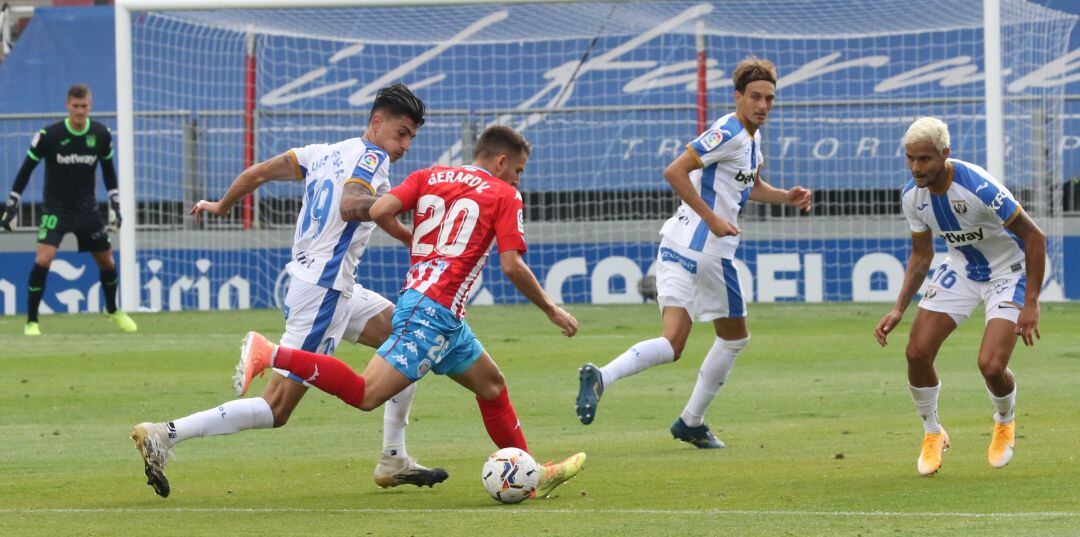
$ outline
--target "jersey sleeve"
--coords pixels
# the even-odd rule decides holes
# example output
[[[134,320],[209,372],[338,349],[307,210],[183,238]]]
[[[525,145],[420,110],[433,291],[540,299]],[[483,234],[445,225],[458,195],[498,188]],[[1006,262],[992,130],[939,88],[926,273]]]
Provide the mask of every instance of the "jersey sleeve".
[[[714,127],[704,132],[699,136],[687,145],[687,150],[692,152],[697,156],[703,167],[707,166],[720,161],[730,156],[734,145],[727,143],[736,135],[728,130],[720,127]]]
[[[355,167],[346,183],[358,183],[368,188],[373,195],[377,192],[379,181],[388,181],[388,171],[385,170],[389,160],[386,152],[376,149],[368,149],[361,156],[357,162]]]
[[[400,200],[402,204],[402,211],[414,209],[416,205],[419,195],[420,187],[427,178],[431,169],[422,169],[414,172],[408,176],[402,184],[390,190],[389,194],[392,194]]]
[[[114,155],[114,151],[111,132],[108,128],[104,128],[102,133],[98,141],[99,151],[99,156],[100,160],[105,161],[111,160]]]
[[[287,152],[291,154],[296,165],[295,174],[295,179],[306,179],[308,170],[310,167],[311,161],[316,151],[320,146],[320,144],[313,144],[305,146],[291,149]]]
[[[498,212],[495,217],[494,229],[499,253],[512,250],[523,252],[527,250],[524,231],[523,203],[521,193],[514,189],[513,196],[506,196],[499,205]]]
[[[909,191],[904,193],[901,204],[903,213],[912,234],[916,234],[920,235],[928,233],[930,230],[929,226],[919,217],[915,205],[915,199],[914,192]]]
[[[40,129],[32,138],[29,148],[27,152],[27,156],[36,162],[47,156],[50,152],[51,145],[49,141],[47,133],[45,129]]]
[[[985,181],[976,188],[975,194],[980,200],[995,216],[1004,226],[1010,225],[1019,214],[1021,207],[1009,190],[1004,186],[992,181]]]

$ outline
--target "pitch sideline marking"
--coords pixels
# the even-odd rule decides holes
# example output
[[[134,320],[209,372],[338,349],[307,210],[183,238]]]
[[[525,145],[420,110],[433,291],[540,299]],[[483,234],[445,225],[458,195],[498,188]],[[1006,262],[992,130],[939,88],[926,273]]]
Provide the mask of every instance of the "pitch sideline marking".
[[[893,518],[912,517],[951,517],[976,519],[1048,518],[1080,518],[1080,512],[1073,511],[980,513],[958,512],[902,512],[880,511],[811,511],[789,510],[674,510],[652,509],[523,509],[514,511],[502,511],[502,513],[519,514],[632,514],[683,516],[691,515],[720,516],[758,516],[863,517]],[[329,508],[321,509],[287,508],[110,508],[0,509],[0,514],[20,514],[24,515],[138,513],[166,514],[175,513],[199,513],[203,514],[226,513],[276,514],[285,513],[310,514],[418,514],[467,513],[488,514],[498,506],[490,508],[428,509]]]

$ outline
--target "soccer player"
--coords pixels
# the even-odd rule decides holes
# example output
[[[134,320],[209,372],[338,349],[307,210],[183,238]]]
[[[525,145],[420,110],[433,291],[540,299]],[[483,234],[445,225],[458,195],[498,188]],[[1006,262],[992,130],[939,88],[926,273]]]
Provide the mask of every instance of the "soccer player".
[[[1039,298],[1045,266],[1045,235],[1023,210],[1008,189],[981,167],[950,157],[950,136],[947,125],[937,118],[924,117],[913,122],[903,138],[911,178],[902,190],[902,209],[912,234],[912,249],[896,306],[876,325],[875,336],[880,345],[887,346],[887,335],[899,324],[908,305],[926,278],[933,258],[933,236],[940,236],[947,244],[948,258],[934,270],[910,331],[906,352],[910,393],[924,424],[924,436],[917,464],[918,473],[927,477],[938,472],[950,438],[939,421],[937,405],[941,385],[933,365],[939,348],[954,329],[968,317],[981,300],[984,304],[986,322],[977,361],[995,411],[988,461],[993,468],[1001,468],[1010,462],[1014,448],[1016,381],[1008,364],[1018,336],[1030,347],[1039,336]]]
[[[735,112],[722,117],[688,145],[686,150],[666,167],[664,176],[683,202],[675,214],[662,227],[656,268],[657,293],[663,324],[661,336],[637,343],[600,369],[589,362],[580,369],[576,409],[579,420],[587,425],[594,421],[602,393],[620,379],[680,358],[694,321],[712,322],[717,337],[705,357],[689,401],[670,429],[674,437],[700,448],[725,448],[704,422],[705,412],[726,380],[734,362],[749,342],[745,304],[734,259],[739,240],[738,214],[748,200],[774,204],[787,204],[809,212],[811,205],[811,191],[797,186],[787,191],[770,186],[758,174],[763,162],[759,129],[765,122],[775,99],[776,67],[769,61],[750,56],[742,61],[733,72]]]
[[[377,92],[364,136],[332,144],[315,144],[293,149],[242,171],[219,202],[199,201],[190,212],[198,218],[202,212],[224,217],[237,202],[263,184],[273,180],[304,181],[306,192],[297,221],[291,260],[286,267],[291,278],[284,306],[286,327],[281,344],[332,354],[341,340],[376,347],[389,337],[393,303],[353,281],[353,273],[375,226],[368,213],[376,198],[389,190],[388,167],[404,155],[424,120],[425,104],[404,85],[397,84]],[[309,386],[304,379],[280,370],[271,379],[261,397],[234,400],[208,410],[163,423],[141,423],[130,433],[144,460],[148,482],[160,496],[167,497],[171,489],[163,470],[173,445],[197,437],[237,433],[244,430],[284,426]],[[413,396],[411,389],[398,394],[384,412],[384,453],[375,470],[375,482],[383,488],[406,484],[431,486],[448,478],[445,470],[424,468],[406,454],[404,433]],[[395,232],[404,239],[409,231],[399,225]]]
[[[44,197],[39,227],[35,261],[30,271],[28,286],[28,315],[23,334],[36,337],[42,334],[38,316],[49,270],[64,236],[71,232],[76,236],[79,252],[89,252],[97,265],[108,316],[124,332],[137,332],[137,324],[116,305],[118,275],[106,226],[99,213],[95,190],[96,169],[99,163],[113,216],[110,227],[119,228],[121,223],[117,177],[114,166],[111,133],[105,125],[91,120],[92,97],[88,86],[76,84],[68,89],[66,101],[68,117],[40,130],[34,135],[24,161],[16,176],[10,195],[0,212],[0,224],[7,230],[18,213],[22,194],[34,169],[41,160],[45,159]]]
[[[247,388],[253,376],[270,367],[284,368],[360,410],[369,412],[431,371],[451,378],[475,394],[489,436],[499,448],[514,447],[528,451],[526,441],[508,393],[505,378],[465,321],[465,307],[474,283],[485,264],[493,243],[497,243],[502,270],[514,285],[570,338],[578,330],[578,320],[552,302],[520,255],[525,251],[522,198],[516,188],[530,153],[530,146],[518,132],[504,125],[487,128],[476,143],[474,164],[460,167],[435,167],[414,172],[400,185],[376,202],[370,212],[377,225],[404,242],[411,240],[411,266],[393,316],[393,335],[380,347],[361,377],[341,361],[329,356],[273,345],[254,331],[245,340],[235,382]],[[536,496],[547,497],[557,486],[578,474],[587,456],[580,452],[559,463],[544,465]],[[396,214],[413,210],[414,229],[411,234],[397,223]]]

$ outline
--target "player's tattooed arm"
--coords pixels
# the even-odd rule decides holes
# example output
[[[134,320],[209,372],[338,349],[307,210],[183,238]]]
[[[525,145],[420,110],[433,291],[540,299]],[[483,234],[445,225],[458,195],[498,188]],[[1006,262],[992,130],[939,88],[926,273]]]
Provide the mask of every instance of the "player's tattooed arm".
[[[666,167],[663,173],[665,178],[679,197],[697,213],[707,225],[713,234],[720,237],[740,234],[739,228],[732,223],[718,216],[702,198],[690,179],[689,175],[691,171],[702,168],[702,162],[696,153],[690,150],[686,150]]]
[[[205,212],[218,216],[226,216],[233,206],[245,196],[253,192],[261,185],[271,181],[280,180],[298,180],[303,178],[299,165],[292,151],[289,151],[248,167],[235,179],[221,199],[215,202],[205,200],[201,200],[189,211],[198,220],[201,213]]]
[[[369,212],[376,200],[367,185],[356,182],[347,182],[344,187],[340,202],[340,216],[343,221],[359,221],[364,222],[372,220]]]
[[[933,259],[933,237],[931,232],[912,234],[912,251],[910,255],[901,290],[894,308],[880,320],[875,330],[875,337],[881,346],[887,346],[887,335],[898,325],[915,294],[921,286],[928,272]]]
[[[1017,213],[1007,227],[1013,233],[1023,241],[1024,247],[1027,282],[1025,290],[1025,302],[1017,321],[1016,332],[1022,339],[1027,346],[1032,346],[1035,339],[1042,339],[1038,327],[1038,321],[1040,309],[1038,304],[1039,294],[1042,286],[1045,267],[1046,249],[1046,238],[1044,233],[1031,219],[1022,208],[1018,208]]]

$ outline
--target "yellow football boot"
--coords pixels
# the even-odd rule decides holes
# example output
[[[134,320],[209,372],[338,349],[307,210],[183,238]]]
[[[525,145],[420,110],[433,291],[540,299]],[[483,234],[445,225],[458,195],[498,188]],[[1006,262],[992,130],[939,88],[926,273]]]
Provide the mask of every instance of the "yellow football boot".
[[[121,310],[116,310],[115,312],[106,315],[119,327],[122,332],[129,333],[137,332],[137,325],[134,320]]]
[[[571,456],[559,463],[547,463],[542,466],[542,474],[533,498],[547,498],[557,487],[575,477],[583,468],[587,457],[585,453],[580,452]]]
[[[942,463],[942,454],[949,448],[949,437],[943,428],[940,433],[926,433],[922,443],[920,455],[918,459],[918,473],[923,476],[932,476],[938,471]]]
[[[988,461],[991,466],[995,468],[1001,468],[1009,463],[1014,453],[1015,429],[1015,421],[1011,421],[1007,423],[996,423],[994,429],[988,452]]]

